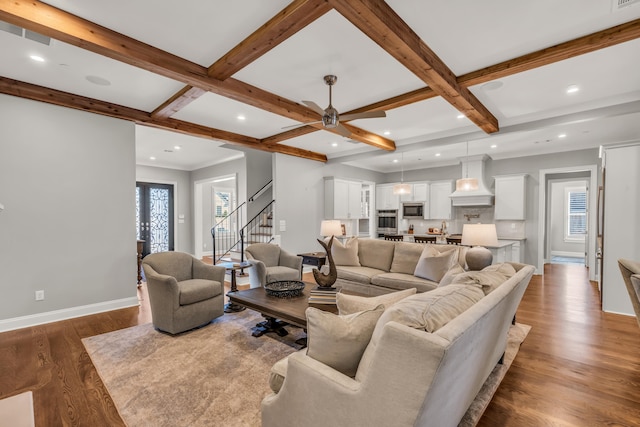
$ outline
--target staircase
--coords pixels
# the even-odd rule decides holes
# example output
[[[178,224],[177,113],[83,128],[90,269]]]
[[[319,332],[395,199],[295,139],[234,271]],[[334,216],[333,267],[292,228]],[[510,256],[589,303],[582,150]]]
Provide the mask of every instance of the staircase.
[[[250,244],[255,243],[269,243],[274,240],[273,233],[273,207],[276,200],[271,200],[262,210],[244,225],[243,224],[242,216],[243,208],[247,203],[242,203],[228,215],[212,227],[211,231],[213,243],[213,265],[219,262],[244,261],[244,248]],[[251,203],[263,193],[272,185],[272,181],[270,181],[247,200]]]

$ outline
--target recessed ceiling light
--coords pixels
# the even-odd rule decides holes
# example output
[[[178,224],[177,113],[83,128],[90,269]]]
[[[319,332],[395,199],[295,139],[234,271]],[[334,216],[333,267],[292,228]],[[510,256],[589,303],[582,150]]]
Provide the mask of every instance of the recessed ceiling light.
[[[437,153],[436,152],[435,157],[440,157],[441,155],[441,153]]]
[[[498,145],[494,144],[489,147],[493,149],[497,148],[497,146]]]
[[[37,62],[43,62],[46,60],[42,57],[37,55],[30,55],[30,59]]]
[[[464,114],[460,114],[456,117],[459,119],[462,119],[466,117]]]
[[[148,159],[152,160],[156,160],[156,157],[152,156]]]
[[[175,146],[174,147],[175,150],[180,150],[181,148],[181,146],[177,145]]]
[[[104,78],[97,76],[92,75],[88,75],[84,78],[90,82],[97,85],[104,86],[110,86],[111,82],[108,80]]]
[[[566,90],[566,93],[569,94],[578,92],[580,90],[578,86],[574,84],[575,85],[569,85]]]
[[[336,142],[334,142],[330,145],[333,147],[337,147],[338,145],[338,143]]]
[[[567,135],[563,133],[564,134],[560,134],[559,133],[558,138],[565,138]]]
[[[391,132],[387,130],[382,133],[386,136],[387,136],[391,134]]]
[[[246,120],[246,117],[244,115],[240,114],[237,116],[237,120],[242,121]]]
[[[394,163],[398,163],[399,160],[398,159],[394,159],[393,162]]]

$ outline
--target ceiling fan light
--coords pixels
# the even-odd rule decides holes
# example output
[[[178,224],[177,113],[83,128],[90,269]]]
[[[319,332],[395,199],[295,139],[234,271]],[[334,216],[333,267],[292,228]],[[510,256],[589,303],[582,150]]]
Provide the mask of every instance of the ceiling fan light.
[[[401,183],[393,186],[392,191],[394,195],[404,195],[411,194],[411,185],[405,183]]]
[[[473,191],[478,189],[478,180],[475,178],[461,178],[463,179],[458,179],[456,182],[456,191]]]

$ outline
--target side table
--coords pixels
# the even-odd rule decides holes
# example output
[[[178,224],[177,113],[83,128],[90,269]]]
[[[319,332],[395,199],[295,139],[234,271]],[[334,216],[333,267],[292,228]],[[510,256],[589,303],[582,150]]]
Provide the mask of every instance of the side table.
[[[229,262],[225,262],[217,264],[218,265],[224,267],[229,273],[231,277],[230,281],[231,281],[230,291],[227,293],[227,297],[234,293],[238,291],[237,286],[236,275],[236,271],[239,270],[250,267],[251,264],[246,261],[241,263]],[[224,310],[227,313],[243,311],[246,307],[239,305],[230,301],[225,305]]]
[[[315,266],[319,268],[326,263],[326,252],[313,252],[311,253],[302,253],[297,255],[303,257],[303,264]]]

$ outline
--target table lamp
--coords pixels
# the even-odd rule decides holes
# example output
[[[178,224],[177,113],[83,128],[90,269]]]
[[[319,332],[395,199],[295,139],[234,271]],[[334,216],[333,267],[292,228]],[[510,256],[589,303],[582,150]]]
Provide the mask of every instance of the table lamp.
[[[469,270],[480,270],[492,264],[493,257],[491,251],[484,246],[497,246],[498,242],[496,228],[495,224],[464,224],[462,234],[461,244],[467,246],[473,246],[467,250],[466,261]]]
[[[322,220],[321,225],[320,236],[326,237],[338,235],[342,235],[341,221],[337,220]]]

